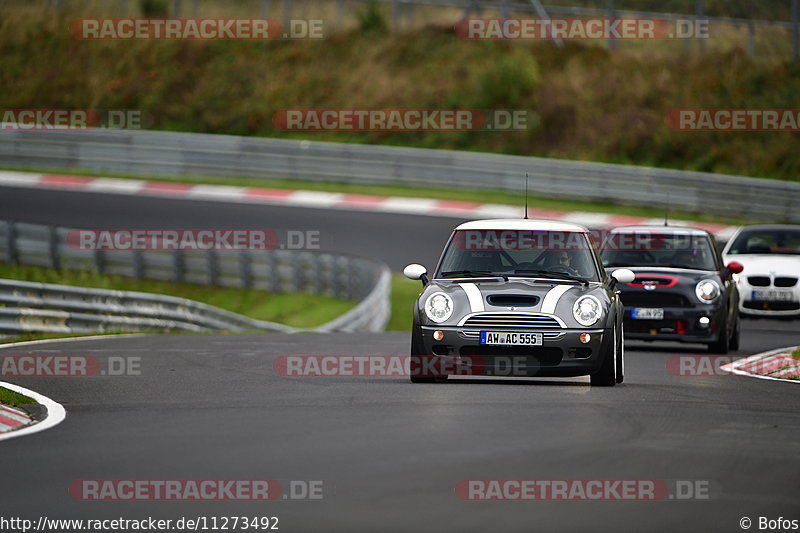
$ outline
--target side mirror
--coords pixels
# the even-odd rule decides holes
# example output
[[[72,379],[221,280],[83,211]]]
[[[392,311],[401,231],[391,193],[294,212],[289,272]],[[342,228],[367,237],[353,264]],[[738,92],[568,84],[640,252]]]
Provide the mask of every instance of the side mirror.
[[[634,272],[628,269],[621,268],[614,271],[611,275],[618,283],[630,283],[634,281],[636,276]]]
[[[727,265],[728,270],[733,274],[738,274],[742,272],[744,270],[744,266],[740,263],[736,261],[733,261]]]
[[[423,284],[428,284],[427,270],[425,267],[419,264],[410,264],[404,268],[403,273],[406,277],[412,280],[421,280]]]

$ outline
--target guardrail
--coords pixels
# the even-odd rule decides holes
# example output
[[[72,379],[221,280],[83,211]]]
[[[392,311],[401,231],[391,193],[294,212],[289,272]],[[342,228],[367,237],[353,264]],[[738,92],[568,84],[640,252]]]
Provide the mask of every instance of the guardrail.
[[[79,169],[148,177],[153,175],[239,177],[451,188],[482,190],[489,189],[523,193],[525,172],[530,175],[530,189],[533,195],[567,199],[663,207],[668,204],[674,209],[766,221],[800,222],[800,211],[796,207],[800,183],[667,169],[543,158],[456,151],[189,133],[108,129],[76,131],[0,131],[0,165],[19,168]]]
[[[389,319],[390,274],[388,268],[378,261],[341,254],[319,253],[282,250],[260,251],[86,251],[71,248],[66,242],[67,228],[0,220],[0,262],[70,269],[90,269],[103,274],[115,274],[127,277],[245,288],[275,292],[307,292],[360,301],[353,309],[316,329],[320,331],[382,331]],[[184,330],[189,331],[225,330],[262,330],[287,332],[298,331],[285,325],[256,320],[191,300],[147,293],[84,288],[7,280],[0,280],[0,309],[0,332],[38,331],[57,332]]]

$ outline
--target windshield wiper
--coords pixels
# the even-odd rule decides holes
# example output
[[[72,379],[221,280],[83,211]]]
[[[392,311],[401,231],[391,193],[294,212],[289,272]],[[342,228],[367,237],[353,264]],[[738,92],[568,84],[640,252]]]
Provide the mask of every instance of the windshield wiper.
[[[459,271],[452,271],[442,272],[441,275],[443,277],[460,276],[469,277],[484,277],[501,278],[505,281],[508,281],[508,276],[501,274],[485,271],[463,270]]]
[[[571,281],[575,281],[586,285],[590,284],[588,280],[580,277],[574,276],[568,274],[555,272],[544,270],[518,269],[514,273],[533,274],[542,277],[556,279],[561,279]]]

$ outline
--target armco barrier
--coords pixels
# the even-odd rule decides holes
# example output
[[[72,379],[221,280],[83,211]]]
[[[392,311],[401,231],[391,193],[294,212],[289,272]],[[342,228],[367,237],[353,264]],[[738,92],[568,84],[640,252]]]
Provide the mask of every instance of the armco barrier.
[[[317,329],[321,331],[382,331],[389,319],[390,272],[385,265],[373,260],[340,254],[280,250],[262,251],[173,251],[123,251],[105,252],[76,250],[66,244],[65,237],[71,229],[0,220],[0,261],[7,263],[73,269],[89,269],[105,274],[115,274],[133,278],[163,280],[282,292],[306,292],[360,301],[353,309]],[[55,332],[174,330],[202,331],[209,330],[263,330],[289,332],[295,330],[285,325],[255,320],[191,300],[147,293],[84,288],[0,279],[0,330],[0,332],[36,331]]]
[[[0,165],[7,167],[67,170],[74,169],[122,173],[135,176],[227,176],[433,187],[523,192],[525,172],[529,174],[531,194],[548,197],[663,207],[669,203],[674,209],[766,221],[800,222],[800,211],[796,207],[800,183],[666,169],[484,153],[187,133],[109,129],[93,131],[0,131]]]

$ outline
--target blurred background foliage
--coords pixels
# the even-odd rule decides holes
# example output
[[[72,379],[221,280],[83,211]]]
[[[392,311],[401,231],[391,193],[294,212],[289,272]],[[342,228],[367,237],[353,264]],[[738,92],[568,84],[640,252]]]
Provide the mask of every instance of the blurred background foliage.
[[[798,133],[753,133],[675,132],[665,124],[668,110],[684,108],[795,108],[800,94],[800,66],[786,59],[787,35],[760,34],[759,48],[766,56],[749,58],[733,29],[715,35],[701,55],[695,45],[660,41],[622,45],[612,53],[601,43],[568,43],[561,49],[548,42],[463,41],[456,35],[451,24],[432,22],[417,12],[417,23],[391,32],[390,6],[359,2],[348,18],[352,23],[328,32],[324,40],[219,41],[78,41],[66,31],[70,20],[87,14],[12,2],[0,7],[0,108],[57,108],[138,109],[152,114],[158,129],[419,146],[638,164],[796,180],[800,172]],[[529,111],[528,130],[519,132],[282,132],[273,125],[272,118],[278,110],[295,108],[443,108],[520,109]],[[769,10],[770,2],[706,1],[706,11],[723,10],[729,16],[751,8],[765,18],[788,16],[788,11]],[[695,0],[649,1],[636,1],[636,8],[692,12]],[[202,16],[257,14],[258,3],[236,0]],[[170,6],[163,0],[140,0],[136,15],[154,16]],[[294,17],[334,20],[336,15],[313,17],[313,6],[296,4]],[[606,2],[554,1],[549,3],[602,7]],[[631,8],[634,2],[618,1],[618,8]]]

